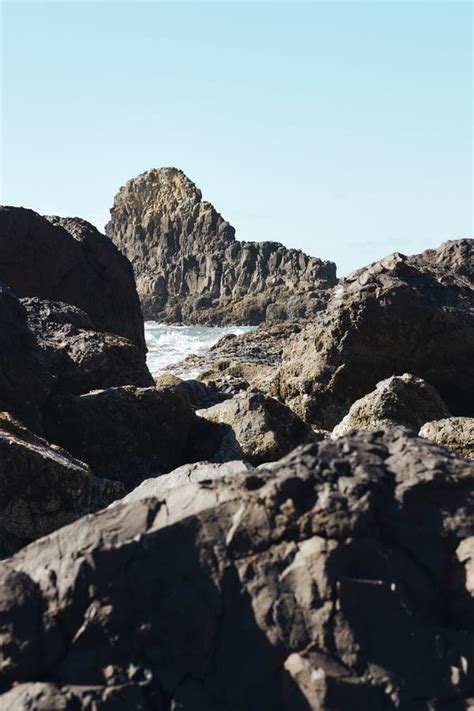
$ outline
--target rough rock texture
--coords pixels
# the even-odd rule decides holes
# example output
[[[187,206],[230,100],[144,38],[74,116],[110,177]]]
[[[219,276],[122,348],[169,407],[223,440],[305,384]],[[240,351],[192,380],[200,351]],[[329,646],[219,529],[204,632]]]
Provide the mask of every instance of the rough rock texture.
[[[10,691],[2,696],[2,711],[97,711],[97,709],[105,709],[109,711],[144,711],[149,708],[146,697],[139,686],[133,687],[128,686],[120,687],[71,686],[61,689],[51,683],[34,682],[30,683],[19,684]]]
[[[468,458],[474,459],[474,418],[460,417],[451,417],[428,422],[421,427],[419,435],[451,449]]]
[[[182,394],[173,389],[139,388],[125,386],[94,391],[80,396],[64,395],[51,402],[47,413],[45,427],[48,439],[64,447],[75,456],[88,463],[95,474],[131,483],[137,482],[146,473],[160,473],[172,470],[187,461],[190,433],[196,419],[192,407]]]
[[[39,406],[46,398],[51,388],[52,379],[43,366],[35,337],[28,327],[27,315],[24,307],[10,289],[5,285],[0,283],[0,410],[10,411],[26,422],[39,427]]]
[[[64,528],[31,545],[0,565],[1,708],[35,708],[32,699],[47,695],[64,708],[75,692],[95,694],[95,710],[110,709],[105,696],[117,698],[115,708],[141,708],[157,711],[317,711],[466,709],[474,693],[474,596],[470,571],[474,530],[474,464],[397,427],[385,432],[363,432],[299,449],[280,461],[257,470],[178,487],[154,497],[119,504]]]
[[[231,399],[226,400],[207,409],[199,410],[199,415],[214,424],[224,425],[222,441],[213,456],[214,461],[228,461],[234,459],[243,459],[255,465],[279,459],[297,446],[315,441],[312,429],[307,425],[288,408],[280,402],[257,391],[239,393]]]
[[[394,376],[378,383],[375,390],[353,403],[348,413],[338,425],[333,430],[332,437],[339,437],[352,429],[362,429],[373,430],[388,426],[403,425],[416,431],[426,422],[437,418],[449,417],[449,412],[436,391],[428,383],[410,374],[406,373],[400,376]]]
[[[473,239],[467,239],[453,240],[445,242],[435,249],[426,250],[420,254],[407,257],[407,261],[422,271],[426,271],[434,275],[445,286],[456,286],[463,285],[470,289],[474,288],[474,258]]]
[[[62,526],[89,512],[107,504],[124,493],[123,487],[115,482],[99,481],[94,478],[86,464],[73,458],[69,453],[36,436],[7,413],[0,411],[0,557],[10,555],[25,544]]]
[[[287,343],[304,329],[304,321],[291,321],[287,323],[269,324],[262,324],[256,330],[239,335],[229,334],[222,338],[204,354],[191,356],[171,367],[169,371],[184,372],[191,370],[200,372],[196,379],[214,391],[220,392],[226,398],[236,393],[254,387],[270,395],[277,394],[277,373],[282,360],[282,354]]]
[[[63,302],[76,306],[88,314],[94,330],[111,332],[127,338],[136,344],[140,350],[145,351],[143,323],[131,265],[108,238],[101,234],[87,221],[77,218],[43,217],[31,210],[14,207],[0,207],[0,280],[9,285],[18,297],[32,297]]]
[[[325,305],[322,291],[336,283],[336,265],[306,255],[298,250],[288,249],[275,242],[254,243],[236,241],[233,229],[208,202],[202,201],[201,193],[182,171],[171,167],[148,171],[129,181],[116,195],[106,233],[130,260],[134,268],[144,316],[166,322],[259,324],[266,319],[267,308],[271,319],[297,315],[301,311],[311,313]]]
[[[34,298],[19,300],[8,287],[0,284],[0,409],[11,412],[41,435],[43,411],[50,397],[63,392],[83,393],[95,388],[121,385],[130,383],[141,386],[153,385],[153,380],[145,364],[144,354],[128,339],[109,333],[102,333],[93,331],[88,316],[76,307],[58,302],[44,301]]]
[[[394,374],[408,372],[424,379],[436,389],[454,415],[474,415],[474,291],[464,273],[458,278],[456,270],[461,254],[465,270],[473,274],[473,240],[460,240],[410,259],[398,253],[350,275],[333,290],[327,309],[323,312],[286,346],[278,378],[278,394],[302,418],[320,427],[333,428],[347,412],[354,401],[375,388],[377,382]],[[443,254],[442,267],[448,274],[451,262],[455,268],[444,281],[438,277],[437,253]]]
[[[196,484],[246,472],[258,472],[250,463],[239,460],[234,460],[224,463],[197,462],[184,465],[167,474],[145,480],[114,505],[120,505],[125,502],[154,497],[159,497],[180,486],[184,486],[188,484]]]
[[[30,298],[21,300],[26,310],[29,329],[34,334],[44,368],[52,378],[51,394],[69,392],[80,394],[95,389],[131,384],[142,386],[152,385],[154,381],[147,368],[143,352],[130,340],[111,333],[95,331],[87,314],[76,307],[59,302]]]

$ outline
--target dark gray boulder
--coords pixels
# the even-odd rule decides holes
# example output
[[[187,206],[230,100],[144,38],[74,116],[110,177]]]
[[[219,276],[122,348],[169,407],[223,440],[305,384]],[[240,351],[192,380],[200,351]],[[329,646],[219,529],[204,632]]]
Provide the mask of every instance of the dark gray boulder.
[[[147,368],[143,352],[132,341],[112,333],[96,331],[86,313],[76,307],[60,302],[43,300],[36,298],[26,298],[21,300],[27,315],[28,327],[34,335],[44,368],[50,375],[52,380],[50,390],[52,394],[68,392],[79,394],[88,392],[93,389],[132,384],[139,386],[153,385],[153,380]]]
[[[153,387],[143,388],[125,386],[93,391],[79,396],[68,394],[53,399],[49,404],[45,420],[45,429],[48,439],[64,447],[75,456],[88,463],[95,474],[123,481],[133,485],[146,474],[167,472],[188,461],[191,434],[196,418],[189,401],[178,391],[171,388],[159,389]]]
[[[7,286],[0,283],[0,409],[11,412],[33,426],[39,427],[40,416],[39,411],[40,405],[47,398],[52,386],[52,377],[44,367],[37,345],[36,338],[29,328],[25,309],[19,300]]]
[[[44,217],[31,210],[15,207],[0,207],[0,280],[9,285],[18,297],[37,297],[41,299],[64,302],[77,307],[87,314],[94,330],[110,332],[128,338],[144,353],[145,348],[143,323],[131,265],[108,238],[101,234],[89,223],[79,218]]]
[[[67,452],[35,435],[7,413],[1,412],[0,417],[0,558],[10,555],[24,545],[72,521],[89,512],[104,506],[125,493],[122,485],[116,482],[95,479],[87,465],[73,457]]]
[[[427,711],[450,703],[464,709],[473,693],[474,635],[474,601],[464,567],[470,563],[468,540],[474,535],[474,465],[400,427],[386,431],[358,433],[298,449],[280,461],[259,468],[161,491],[157,496],[122,503],[81,520],[34,543],[0,565],[0,638],[2,701],[27,709],[33,694],[48,694],[64,705],[75,689],[94,688],[97,710],[107,709],[106,694],[138,694],[145,709],[195,711],[352,711],[356,709]]]

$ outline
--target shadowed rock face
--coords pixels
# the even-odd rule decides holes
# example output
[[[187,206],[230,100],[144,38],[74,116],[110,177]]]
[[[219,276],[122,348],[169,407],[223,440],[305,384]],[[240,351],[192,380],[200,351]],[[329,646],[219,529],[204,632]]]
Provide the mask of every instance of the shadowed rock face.
[[[333,290],[326,309],[318,314],[284,349],[279,372],[277,390],[282,399],[304,419],[326,429],[334,427],[347,412],[354,401],[373,390],[377,382],[398,373],[409,372],[425,380],[437,390],[451,412],[456,415],[474,415],[474,291],[471,278],[474,273],[473,240],[459,240],[410,258],[396,254],[350,275]]]
[[[81,520],[34,543],[0,565],[1,709],[34,709],[34,699],[46,698],[52,707],[74,709],[87,693],[100,711],[107,708],[107,697],[115,699],[115,708],[196,711],[353,711],[359,709],[428,711],[447,699],[462,704],[473,692],[471,670],[474,663],[474,601],[470,571],[474,528],[474,465],[405,430],[395,428],[387,432],[354,432],[337,440],[299,448],[279,462],[245,471],[239,463],[213,468],[207,481],[203,471],[184,486],[156,487],[156,496],[129,500]]]
[[[212,457],[215,462],[243,459],[253,464],[261,464],[279,459],[297,446],[315,441],[312,429],[283,404],[257,391],[251,391],[238,394],[223,402],[198,411],[199,415],[212,423],[222,426],[223,433],[221,443]]]
[[[69,453],[32,434],[28,429],[5,412],[0,413],[0,558],[10,555],[26,544],[84,515],[92,510],[100,508],[124,493],[124,489],[120,483],[95,479],[86,464],[73,458]]]
[[[94,330],[110,332],[130,339],[140,350],[145,351],[144,329],[131,266],[111,241],[97,231],[90,223],[78,218],[43,217],[31,210],[14,207],[0,207],[0,280],[10,286],[18,297],[34,297],[62,302],[79,308],[87,313]]]
[[[267,314],[275,319],[316,312],[324,303],[322,290],[336,284],[335,265],[306,255],[299,250],[287,249],[280,244],[272,242],[253,243],[236,241],[233,228],[208,202],[202,201],[201,193],[182,171],[172,168],[163,168],[149,171],[128,182],[116,195],[106,233],[130,260],[134,268],[144,316],[168,322],[257,324],[265,321]]]
[[[64,447],[75,456],[88,463],[96,474],[123,481],[133,485],[146,474],[167,472],[187,461],[190,434],[196,419],[189,401],[176,389],[137,388],[133,385],[94,391],[80,396],[64,395],[50,402],[45,418],[45,429],[49,440]]]

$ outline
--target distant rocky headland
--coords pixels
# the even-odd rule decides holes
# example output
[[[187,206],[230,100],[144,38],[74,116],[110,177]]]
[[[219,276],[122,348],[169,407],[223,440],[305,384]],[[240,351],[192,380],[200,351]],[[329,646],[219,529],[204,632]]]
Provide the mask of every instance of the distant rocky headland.
[[[148,171],[126,183],[116,195],[106,233],[132,263],[135,272],[137,288],[145,318],[170,323],[217,324],[254,324],[293,317],[308,316],[320,308],[323,296],[322,291],[336,285],[336,267],[334,263],[308,256],[299,250],[289,249],[278,243],[268,241],[256,243],[236,240],[234,228],[217,212],[211,203],[202,200],[201,192],[183,172],[174,168],[163,168]]]
[[[180,170],[161,168],[138,176],[118,192],[105,236],[81,218],[45,217],[21,207],[0,207],[0,710],[5,711],[130,711],[470,711],[474,700],[474,241],[455,239],[413,257],[396,253],[337,281],[335,265],[270,242],[238,243],[232,229]],[[206,355],[190,359],[199,377],[186,381],[169,372],[154,379],[147,368],[143,316],[169,322],[261,324],[250,334],[223,337]]]

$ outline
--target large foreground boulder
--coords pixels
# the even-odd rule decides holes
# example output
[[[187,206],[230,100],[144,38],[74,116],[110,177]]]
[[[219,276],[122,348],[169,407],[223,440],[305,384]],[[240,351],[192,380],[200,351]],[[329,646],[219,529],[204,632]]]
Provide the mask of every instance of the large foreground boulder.
[[[0,565],[1,708],[32,709],[32,698],[49,698],[62,709],[76,694],[93,693],[97,711],[110,708],[106,697],[115,698],[117,709],[130,707],[158,711],[320,711],[465,709],[474,692],[474,600],[467,573],[474,530],[474,465],[404,429],[394,428],[386,432],[363,432],[295,450],[287,458],[254,471],[234,472],[213,480],[179,486],[151,497],[122,503],[81,520],[34,543]]]
[[[43,217],[31,210],[14,207],[0,207],[0,280],[8,284],[19,298],[30,297],[63,302],[78,307],[89,316],[94,330],[111,332],[131,340],[140,350],[145,351],[144,328],[131,265],[110,240],[86,221],[78,218]]]
[[[427,422],[421,427],[419,435],[451,449],[468,458],[474,459],[474,418],[460,417],[450,417],[446,418]]]
[[[70,522],[91,511],[106,505],[125,492],[119,483],[96,480],[87,465],[75,459],[67,452],[36,436],[7,413],[0,412],[0,557],[10,555],[24,545]]]
[[[322,292],[336,283],[336,265],[273,242],[240,242],[235,239],[235,229],[207,202],[202,200],[201,192],[183,172],[174,168],[151,169],[127,182],[116,195],[106,233],[130,260],[134,267],[139,295],[145,317],[167,322],[201,323],[213,325],[227,323],[257,324],[265,321],[268,309],[271,320],[312,313],[323,305]]]
[[[209,422],[222,426],[222,439],[217,450],[213,456],[214,461],[225,461],[243,459],[255,465],[279,459],[297,446],[315,441],[312,429],[298,417],[287,407],[273,398],[269,397],[258,391],[246,391],[213,406],[199,411],[199,415]]]
[[[378,382],[396,373],[408,372],[425,380],[437,390],[451,412],[456,415],[474,415],[474,291],[465,273],[458,277],[458,256],[461,252],[465,260],[464,271],[474,274],[473,240],[461,240],[439,248],[443,253],[443,268],[449,275],[448,281],[439,279],[434,250],[412,259],[396,254],[350,275],[334,289],[326,310],[319,313],[311,323],[286,346],[277,379],[279,396],[303,419],[326,429],[332,429],[348,411],[354,401],[374,389]],[[450,273],[449,260],[455,265]]]
[[[137,388],[132,385],[93,391],[79,396],[68,394],[54,399],[49,405],[45,426],[48,439],[64,447],[75,456],[88,463],[95,474],[133,484],[145,474],[168,472],[187,461],[191,430],[195,422],[195,414],[189,402],[180,392],[170,388]]]
[[[350,429],[363,429],[374,430],[389,426],[402,425],[417,431],[425,423],[434,419],[449,417],[449,412],[436,391],[428,383],[410,374],[406,373],[400,376],[393,376],[377,384],[375,390],[356,401],[351,407],[348,413],[338,425],[333,430],[332,436],[337,437],[347,433]]]

